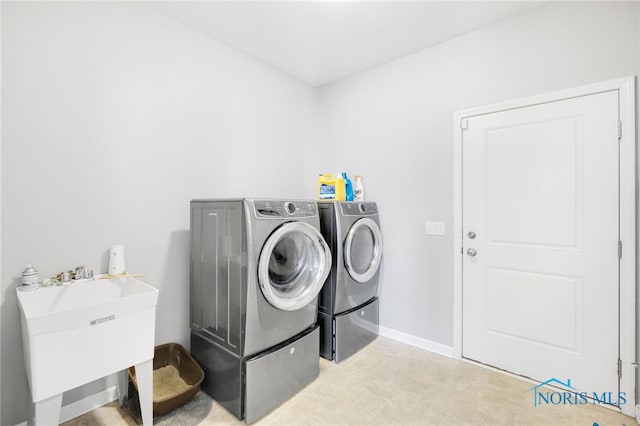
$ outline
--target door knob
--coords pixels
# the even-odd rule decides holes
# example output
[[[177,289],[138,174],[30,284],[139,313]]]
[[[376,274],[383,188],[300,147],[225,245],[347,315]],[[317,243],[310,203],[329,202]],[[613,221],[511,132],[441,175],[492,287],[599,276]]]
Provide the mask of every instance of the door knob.
[[[475,257],[477,254],[477,253],[476,249],[473,248],[469,248],[467,251],[467,255],[471,257]]]
[[[475,239],[477,235],[476,234],[474,231],[469,231],[467,235],[469,239]]]

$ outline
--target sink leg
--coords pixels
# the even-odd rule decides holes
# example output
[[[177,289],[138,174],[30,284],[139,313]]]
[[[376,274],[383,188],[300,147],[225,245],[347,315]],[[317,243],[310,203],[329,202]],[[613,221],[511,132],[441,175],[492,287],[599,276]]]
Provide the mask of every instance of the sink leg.
[[[35,403],[35,416],[34,422],[35,426],[55,425],[59,424],[61,405],[63,394],[61,393]]]
[[[117,374],[117,387],[119,403],[121,408],[125,408],[127,400],[128,394],[128,370],[123,370]]]
[[[144,426],[151,426],[153,422],[153,360],[148,360],[148,361],[135,365],[135,370],[137,379],[139,399],[142,417]]]

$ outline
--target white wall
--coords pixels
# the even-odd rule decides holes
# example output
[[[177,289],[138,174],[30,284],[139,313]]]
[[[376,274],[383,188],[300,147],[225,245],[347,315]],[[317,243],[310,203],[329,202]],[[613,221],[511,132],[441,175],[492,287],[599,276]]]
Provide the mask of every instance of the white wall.
[[[417,337],[419,344],[452,346],[452,169],[453,111],[630,75],[637,75],[639,70],[639,44],[638,3],[598,2],[588,3],[568,2],[551,4],[321,88],[319,98],[320,121],[317,144],[333,155],[310,155],[308,162],[310,171],[347,171],[364,176],[366,198],[379,202],[385,246],[384,269],[381,293],[381,326]],[[445,221],[448,235],[441,237],[424,235],[424,222],[428,221]]]
[[[189,347],[188,298],[189,200],[196,197],[261,196],[302,197],[304,167],[288,159],[302,156],[313,120],[313,90],[295,80],[200,35],[142,5],[131,3],[2,3],[2,151],[1,155],[2,233],[2,257],[1,295],[2,425],[13,424],[25,420],[29,395],[23,366],[19,318],[15,290],[24,263],[33,263],[45,278],[83,263],[98,272],[106,272],[108,247],[114,243],[125,243],[128,272],[147,273],[145,280],[159,289],[156,343],[177,342]]]
[[[108,245],[118,242],[126,244],[128,270],[147,274],[146,280],[160,289],[156,343],[172,341],[188,346],[188,202],[191,198],[247,195],[314,197],[314,175],[319,172],[345,171],[364,174],[367,198],[379,202],[385,239],[381,325],[441,345],[452,345],[451,221],[452,217],[452,114],[456,110],[638,73],[640,66],[639,3],[559,3],[550,5],[346,79],[315,91],[141,6],[129,3],[2,3],[2,149],[0,156],[2,260],[0,267],[1,348],[0,353],[1,424],[13,424],[25,419],[28,393],[23,367],[15,289],[23,263],[32,262],[47,276],[82,263],[104,272]],[[424,236],[424,220],[446,221],[446,237]],[[284,159],[304,156],[307,162],[297,165]]]

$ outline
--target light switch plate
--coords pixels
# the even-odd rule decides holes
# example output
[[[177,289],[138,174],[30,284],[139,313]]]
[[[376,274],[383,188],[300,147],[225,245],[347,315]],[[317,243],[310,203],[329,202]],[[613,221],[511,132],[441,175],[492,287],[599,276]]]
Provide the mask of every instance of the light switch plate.
[[[439,236],[445,235],[445,223],[443,222],[431,222],[427,221],[426,223],[425,221],[425,234],[428,235],[441,235]]]

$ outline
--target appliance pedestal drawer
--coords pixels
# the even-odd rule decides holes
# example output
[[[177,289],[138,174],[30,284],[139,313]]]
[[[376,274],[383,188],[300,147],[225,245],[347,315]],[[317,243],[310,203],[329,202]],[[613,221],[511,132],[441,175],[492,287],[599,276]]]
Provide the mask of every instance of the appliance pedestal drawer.
[[[245,423],[252,423],[268,413],[312,382],[319,376],[319,330],[317,326],[298,336],[276,350],[264,352],[244,362],[246,390],[245,397]]]
[[[334,316],[334,354],[335,362],[339,363],[355,353],[376,339],[379,333],[379,300],[377,297],[349,312]]]

